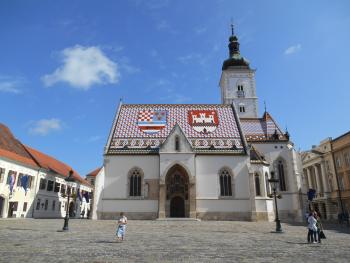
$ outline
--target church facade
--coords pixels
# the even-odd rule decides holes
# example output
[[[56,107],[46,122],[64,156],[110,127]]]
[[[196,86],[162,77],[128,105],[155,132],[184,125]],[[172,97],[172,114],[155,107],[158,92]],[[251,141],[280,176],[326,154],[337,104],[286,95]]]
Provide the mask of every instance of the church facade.
[[[104,153],[104,163],[96,178],[93,219],[114,219],[123,211],[132,219],[152,219],[173,217],[194,218],[206,220],[227,220],[272,221],[274,217],[274,205],[268,180],[273,170],[279,180],[279,191],[283,198],[278,200],[279,213],[282,219],[292,221],[301,221],[303,207],[300,193],[301,181],[301,167],[297,153],[294,149],[288,133],[283,132],[269,113],[265,111],[263,115],[259,117],[255,83],[255,70],[251,69],[248,61],[240,55],[238,38],[232,33],[229,39],[229,58],[223,62],[220,84],[222,104],[119,104]]]

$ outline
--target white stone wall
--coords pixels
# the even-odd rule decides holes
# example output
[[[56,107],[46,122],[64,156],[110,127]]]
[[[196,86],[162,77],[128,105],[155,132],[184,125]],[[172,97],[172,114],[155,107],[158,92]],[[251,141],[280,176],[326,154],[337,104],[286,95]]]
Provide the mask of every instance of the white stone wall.
[[[47,182],[46,185],[46,190],[39,190],[40,180],[42,178],[63,184],[65,184],[64,177],[50,172],[36,169],[15,162],[11,160],[0,159],[0,167],[5,169],[5,173],[3,181],[0,184],[0,194],[5,200],[3,208],[0,217],[8,217],[9,202],[18,202],[17,211],[13,212],[13,217],[19,218],[20,217],[49,218],[56,218],[65,216],[65,205],[67,201],[67,198],[63,197],[60,192],[57,193],[53,191],[47,191]],[[32,187],[28,189],[26,194],[23,187],[18,187],[17,184],[19,176],[19,173],[25,174],[33,176]],[[12,196],[10,198],[10,192],[9,187],[6,183],[9,169],[10,170],[17,172],[16,179]],[[76,205],[76,217],[80,217],[80,208],[81,204],[77,197],[75,201]],[[80,187],[80,189],[91,192],[91,188],[80,184],[81,183],[74,183],[75,188]],[[23,206],[26,201],[27,205],[27,210],[23,212]],[[44,205],[47,201],[47,207]]]
[[[290,143],[284,142],[278,142],[274,143],[273,142],[269,143],[257,143],[253,144],[256,149],[262,154],[264,155],[266,160],[270,163],[269,171],[274,170],[277,177],[278,175],[277,168],[272,165],[280,158],[284,159],[285,165],[285,180],[286,178],[287,191],[281,191],[282,199],[278,199],[278,207],[280,211],[284,210],[284,214],[294,214],[298,219],[302,220],[302,208],[303,206],[300,194],[301,184],[301,175],[302,171],[300,165],[297,154],[295,150]]]
[[[230,104],[234,103],[240,118],[241,117],[258,117],[258,99],[256,95],[255,72],[254,70],[244,69],[240,69],[232,70],[234,69],[229,69],[222,72],[220,83],[222,100],[222,103],[226,104]],[[244,97],[239,98],[237,93],[238,89],[238,85],[243,85]],[[239,112],[239,104],[244,104],[245,112]]]
[[[198,155],[196,158],[196,178],[197,200],[197,212],[214,212],[218,211],[222,212],[239,211],[250,211],[249,198],[250,198],[248,180],[249,171],[246,164],[249,159],[247,156],[232,156]],[[219,170],[225,167],[228,168],[232,171],[233,181],[233,197],[220,197]],[[232,199],[229,201],[226,199]]]
[[[104,180],[102,197],[100,197],[101,203],[97,205],[97,212],[107,213],[120,212],[121,208],[125,212],[139,211],[150,212],[158,212],[158,200],[145,200],[145,196],[137,197],[129,197],[128,174],[131,169],[136,167],[141,169],[143,173],[143,179],[159,179],[159,156],[154,155],[120,155],[118,156],[106,156],[104,163]],[[101,189],[100,183],[101,179],[97,179],[96,188]],[[98,176],[101,177],[102,173]]]
[[[12,161],[0,158],[0,167],[5,169],[5,173],[0,184],[0,196],[4,198],[4,201],[2,211],[0,211],[0,218],[7,218],[8,214],[9,202],[18,202],[17,211],[13,212],[13,217],[31,217],[32,213],[33,203],[35,198],[36,192],[37,177],[38,171],[37,169],[22,165]],[[29,175],[33,177],[32,186],[29,190],[28,188],[26,195],[23,187],[17,187],[17,182],[19,173],[25,174]],[[17,172],[16,180],[11,198],[10,198],[10,187],[6,184],[8,173],[11,170]],[[23,206],[26,201],[27,207],[26,211],[23,211]]]

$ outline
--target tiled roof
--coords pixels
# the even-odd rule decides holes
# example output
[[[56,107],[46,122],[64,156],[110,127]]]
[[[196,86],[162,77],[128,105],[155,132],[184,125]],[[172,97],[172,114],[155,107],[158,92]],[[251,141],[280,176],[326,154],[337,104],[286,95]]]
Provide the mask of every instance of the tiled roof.
[[[237,122],[231,105],[213,104],[127,104],[121,106],[114,125],[109,142],[107,154],[111,154],[125,150],[157,150],[166,139],[175,125],[178,124],[194,149],[224,149],[237,151],[241,152],[244,151],[243,144],[239,131]],[[150,120],[154,114],[158,114],[166,112],[166,114],[159,117],[158,127],[156,132],[150,133],[142,127],[142,124]],[[207,130],[201,131],[205,125]],[[200,117],[203,112],[207,114]],[[201,118],[205,119],[203,124]]]
[[[243,132],[247,141],[249,142],[270,141],[274,141],[279,140],[286,141],[290,140],[283,133],[269,113],[265,112],[262,118],[240,118],[241,123]]]
[[[270,164],[266,161],[264,156],[256,149],[255,148],[253,145],[250,150],[250,159],[251,163],[256,164],[261,164],[268,165]]]
[[[68,176],[69,171],[73,168],[59,161],[54,158],[43,153],[28,146],[24,145],[18,140],[14,137],[9,128],[4,125],[0,123],[0,156],[10,159],[22,164],[29,165],[36,169],[42,168],[46,169],[51,170],[63,176]],[[77,172],[73,170],[74,172],[73,177],[79,182],[88,186],[92,186],[90,184],[80,177],[80,176]]]
[[[32,166],[32,167],[37,168],[39,167],[37,163],[33,159],[27,151],[20,141],[15,138],[9,128],[3,124],[0,123],[0,156],[10,159],[17,162]]]
[[[73,172],[73,177],[79,182],[90,186],[76,171],[66,164],[54,158],[39,151],[28,146],[25,146],[28,151],[39,164],[42,168],[53,171],[56,173],[66,177],[67,176],[68,176],[70,170],[74,171]]]
[[[98,173],[99,173],[102,168],[103,167],[98,167],[98,168],[87,174],[86,177],[90,177],[88,176],[92,177],[96,177]]]

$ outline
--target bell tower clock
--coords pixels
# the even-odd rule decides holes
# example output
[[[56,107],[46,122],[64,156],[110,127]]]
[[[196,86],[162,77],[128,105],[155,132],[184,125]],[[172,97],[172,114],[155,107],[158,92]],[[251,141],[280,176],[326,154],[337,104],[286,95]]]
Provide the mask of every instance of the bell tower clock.
[[[222,104],[234,104],[239,116],[245,118],[258,118],[258,99],[256,95],[255,78],[255,70],[250,68],[249,61],[240,55],[238,38],[234,34],[233,25],[231,25],[232,29],[232,34],[229,39],[229,58],[223,62],[221,78],[219,83],[221,90]]]

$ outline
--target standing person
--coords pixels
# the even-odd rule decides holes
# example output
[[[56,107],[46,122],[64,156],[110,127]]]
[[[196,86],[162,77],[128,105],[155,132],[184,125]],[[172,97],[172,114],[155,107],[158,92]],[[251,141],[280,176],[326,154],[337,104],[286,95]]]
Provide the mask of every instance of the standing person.
[[[119,241],[122,240],[123,242],[125,235],[127,222],[127,218],[122,211],[120,214],[120,217],[118,221],[117,233],[116,234]]]
[[[315,211],[314,214],[315,219],[317,220],[316,224],[317,230],[317,237],[318,243],[321,243],[320,233],[322,229],[321,219],[319,214]]]
[[[316,234],[317,230],[316,223],[317,221],[312,211],[309,215],[308,220],[308,233],[307,240],[308,238],[308,243],[316,243]]]

